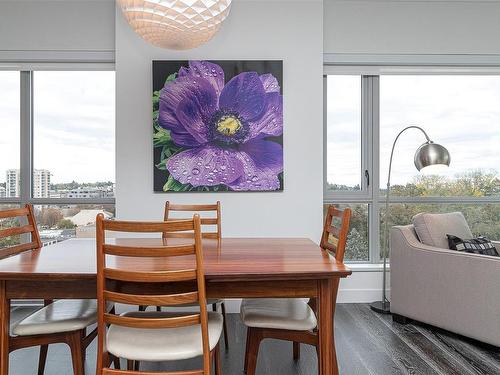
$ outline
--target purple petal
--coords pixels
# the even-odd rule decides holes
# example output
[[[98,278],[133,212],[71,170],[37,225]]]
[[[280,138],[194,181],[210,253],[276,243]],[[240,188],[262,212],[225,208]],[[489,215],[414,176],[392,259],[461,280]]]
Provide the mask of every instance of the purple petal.
[[[280,87],[278,82],[276,78],[271,74],[267,73],[268,74],[264,74],[260,75],[260,79],[266,92],[268,93],[273,92],[280,92]]]
[[[226,84],[221,93],[219,100],[219,107],[224,110],[231,112],[234,112],[246,120],[249,121],[259,118],[263,113],[266,106],[265,93],[264,88],[258,74],[255,72],[244,72],[234,77]]]
[[[182,133],[179,133],[171,131],[170,134],[173,141],[176,145],[184,147],[198,147],[200,144],[200,142],[194,138],[191,134],[186,132]]]
[[[200,144],[206,143],[209,136],[209,128],[207,123],[213,113],[209,108],[205,108],[203,104],[196,100],[189,98],[187,98],[180,102],[176,111],[176,116],[179,121]]]
[[[223,69],[218,65],[210,62],[204,61],[194,60],[189,62],[189,72],[192,76],[204,78],[206,80],[213,86],[218,96],[219,96],[224,86],[225,77]]]
[[[194,186],[212,186],[231,183],[240,177],[243,172],[243,165],[236,152],[231,150],[227,150],[211,145],[207,145],[183,151],[171,157],[167,162],[167,168],[174,179],[184,184],[190,184]]]
[[[267,102],[267,106],[264,115],[255,121],[250,123],[250,131],[248,135],[248,139],[252,139],[261,136],[280,136],[283,132],[283,99],[282,95],[276,92],[266,94]]]
[[[181,67],[179,70],[177,78],[178,77],[182,77],[188,75],[189,75],[189,71],[188,68],[184,67]]]
[[[205,80],[200,78],[194,79],[190,76],[179,77],[174,81],[166,83],[160,93],[159,116],[159,125],[168,130],[179,135],[182,135],[183,143],[177,143],[174,137],[174,142],[181,146],[189,146],[198,145],[207,142],[206,136],[207,130],[201,131],[200,124],[197,117],[193,117],[193,122],[188,121],[189,115],[199,115],[205,118],[210,118],[217,108],[217,98],[214,88]],[[187,108],[186,102],[192,102],[191,106]],[[178,114],[181,114],[183,121],[178,118]],[[195,111],[193,105],[197,107]],[[182,107],[179,106],[183,103]]]
[[[248,142],[241,147],[237,155],[243,164],[243,174],[239,179],[227,185],[234,190],[241,191],[262,191],[277,190],[281,187],[278,176],[283,170],[283,150],[281,145],[275,142],[262,140],[261,139]]]

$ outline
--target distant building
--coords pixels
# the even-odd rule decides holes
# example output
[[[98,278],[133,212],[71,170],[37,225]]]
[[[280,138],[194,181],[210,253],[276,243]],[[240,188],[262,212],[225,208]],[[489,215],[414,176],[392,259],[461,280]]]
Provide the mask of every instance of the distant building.
[[[95,187],[81,187],[65,192],[62,196],[69,198],[106,198],[115,196],[113,190],[105,188]]]
[[[2,186],[0,186],[0,198],[5,198],[6,196],[6,189]]]
[[[36,170],[35,168],[33,176],[33,198],[49,198],[50,176],[50,171],[46,170]],[[6,197],[20,197],[20,169],[9,169],[6,173]]]
[[[50,171],[46,170],[34,170],[33,187],[33,198],[49,198],[50,176]]]
[[[56,243],[71,238],[75,237],[75,229],[48,229],[44,230],[40,230],[39,233],[41,240],[44,245],[49,244]]]
[[[16,197],[20,196],[20,173],[19,169],[10,169],[6,171],[6,197]]]

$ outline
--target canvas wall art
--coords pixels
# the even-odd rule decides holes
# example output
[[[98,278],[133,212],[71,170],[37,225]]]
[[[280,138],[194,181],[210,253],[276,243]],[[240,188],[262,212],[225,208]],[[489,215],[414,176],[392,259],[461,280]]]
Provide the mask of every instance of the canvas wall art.
[[[283,98],[282,94],[283,78],[282,61],[192,61],[153,61],[153,132],[154,166],[154,191],[159,192],[216,191],[283,191]]]

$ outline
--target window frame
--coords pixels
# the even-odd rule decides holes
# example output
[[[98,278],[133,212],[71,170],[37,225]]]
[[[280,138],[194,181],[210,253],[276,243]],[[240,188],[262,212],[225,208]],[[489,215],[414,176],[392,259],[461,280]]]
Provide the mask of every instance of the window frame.
[[[34,77],[37,71],[115,71],[115,67],[114,63],[103,62],[99,63],[91,62],[93,63],[78,62],[80,63],[58,63],[36,64],[24,64],[18,67],[14,66],[0,67],[0,69],[18,71],[20,74],[20,134],[20,193],[19,197],[10,197],[0,198],[0,204],[16,204],[21,205],[29,203],[35,205],[67,205],[90,204],[102,204],[115,205],[116,201],[115,197],[103,198],[33,198],[34,172],[34,120],[33,113],[34,93],[33,89]]]
[[[323,123],[324,129],[324,189],[323,204],[341,203],[346,204],[354,204],[363,203],[368,204],[368,230],[369,262],[346,260],[350,263],[377,264],[381,263],[380,252],[380,212],[386,201],[385,195],[380,189],[380,76],[387,75],[500,75],[500,61],[495,65],[487,65],[460,63],[440,66],[432,65],[427,66],[411,64],[391,65],[363,65],[356,61],[350,63],[344,59],[337,59],[337,62],[329,62],[325,60],[323,77],[324,89]],[[327,139],[327,75],[360,75],[362,82],[362,98],[361,115],[363,124],[362,129],[362,147],[364,167],[369,171],[370,185],[366,191],[351,192],[327,190],[327,154],[328,150]],[[412,197],[390,196],[389,204],[405,203],[450,204],[458,203],[479,204],[500,204],[500,196],[476,197]]]

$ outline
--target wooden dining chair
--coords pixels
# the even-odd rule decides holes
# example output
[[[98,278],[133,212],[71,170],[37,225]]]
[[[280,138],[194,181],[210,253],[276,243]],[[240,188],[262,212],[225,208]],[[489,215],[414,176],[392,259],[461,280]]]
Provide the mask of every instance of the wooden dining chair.
[[[222,240],[221,229],[221,205],[219,201],[214,204],[195,204],[191,205],[179,204],[172,204],[171,202],[167,201],[165,205],[164,216],[164,221],[180,219],[180,217],[172,217],[172,213],[179,212],[185,213],[187,212],[200,214],[206,212],[213,212],[215,217],[201,217],[201,223],[202,227],[215,227],[216,230],[202,231],[202,238],[212,239],[216,239],[220,242]],[[224,320],[224,327],[223,331],[224,335],[224,341],[226,349],[228,348],[228,335],[226,319],[226,309],[224,300],[218,299],[209,299],[208,304],[212,306],[212,311],[217,311],[218,304],[221,306],[221,310]],[[163,233],[163,238],[192,238],[193,234],[189,232],[177,232],[173,233]],[[140,306],[141,311],[145,310],[146,306]],[[157,305],[157,311],[161,311],[161,307]],[[184,307],[192,307],[192,304],[188,304]]]
[[[18,322],[11,329],[12,336],[9,337],[9,352],[20,349],[35,346],[40,346],[38,374],[42,375],[44,372],[49,344],[64,343],[70,346],[74,375],[83,375],[86,349],[97,335],[97,328],[87,335],[86,331],[87,327],[97,322],[97,300],[59,300],[55,302],[51,300],[44,300],[44,307]],[[7,237],[18,236],[16,241],[21,243],[0,249],[0,259],[9,256],[25,251],[41,249],[42,245],[33,213],[33,207],[28,204],[23,208],[0,211],[0,218],[11,223],[9,228],[0,229],[0,240]],[[17,226],[11,226],[17,221],[27,222]],[[30,237],[28,241],[22,241],[25,235]]]
[[[190,205],[182,204],[173,204],[168,201],[165,204],[164,217],[164,221],[180,219],[177,217],[172,217],[172,213],[179,212],[187,212],[200,214],[204,212],[213,212],[216,217],[201,217],[201,223],[202,227],[207,227],[209,226],[213,228],[215,225],[215,230],[207,231],[202,231],[202,238],[213,239],[217,239],[219,242],[222,238],[221,221],[221,205],[219,200],[214,204],[194,204]],[[192,238],[193,234],[189,232],[177,232],[173,233],[164,233],[162,238]]]
[[[309,302],[299,298],[274,298],[272,299],[246,299],[242,302],[240,315],[243,322],[247,327],[247,337],[244,370],[247,375],[255,375],[259,347],[262,340],[270,338],[293,342],[293,359],[298,359],[300,355],[300,343],[314,345],[318,351],[318,340],[317,323],[314,298]],[[351,214],[351,208],[339,209],[331,204],[327,211],[320,246],[325,251],[332,252],[337,262],[343,262]],[[333,293],[335,301],[338,288],[338,283]],[[340,221],[338,225],[335,221]]]
[[[103,214],[97,216],[97,267],[98,319],[98,345],[97,374],[107,375],[140,373],[138,363],[144,361],[152,362],[181,360],[203,356],[203,369],[178,372],[162,372],[157,374],[210,375],[212,362],[215,366],[216,375],[220,375],[219,341],[222,333],[223,319],[222,315],[216,312],[207,312],[207,307],[203,261],[200,215],[194,215],[193,219],[164,222],[132,222],[104,220]],[[165,240],[159,240],[159,245],[150,248],[140,241],[110,244],[106,242],[105,231],[137,233],[169,233],[183,231],[190,231],[194,234],[191,243],[179,245],[168,245]],[[143,305],[178,306],[187,303],[198,303],[199,313],[141,311],[133,311],[118,315],[105,312],[106,302],[115,302],[138,306]],[[192,268],[172,269],[170,258],[179,256],[192,256]],[[117,372],[109,368],[110,356],[128,359],[128,369]],[[145,284],[160,284],[162,290],[161,294],[145,291]],[[145,264],[154,264],[154,271],[141,271]],[[108,265],[109,257],[114,257],[113,268]],[[127,291],[122,287],[127,284],[131,289]]]

